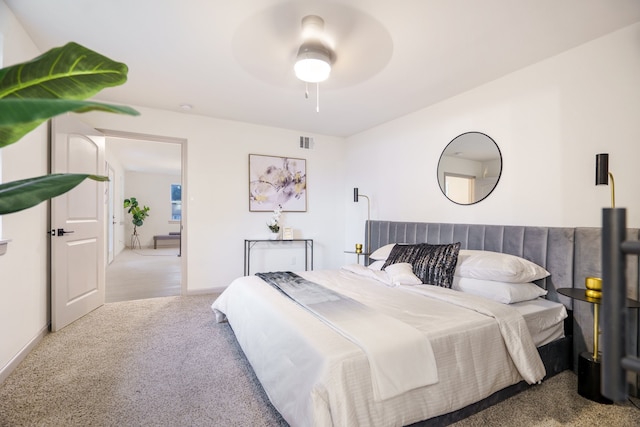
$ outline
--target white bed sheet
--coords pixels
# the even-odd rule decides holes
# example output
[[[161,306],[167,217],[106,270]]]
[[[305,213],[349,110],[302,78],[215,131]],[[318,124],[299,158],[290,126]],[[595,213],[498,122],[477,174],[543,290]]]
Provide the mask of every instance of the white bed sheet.
[[[388,287],[372,278],[362,278],[346,270],[301,272],[301,276],[336,290],[408,323],[425,332],[433,347],[438,366],[439,382],[384,401],[374,401],[368,362],[362,350],[255,276],[236,279],[212,305],[218,320],[228,319],[246,356],[274,406],[292,426],[401,426],[450,412],[482,399],[503,388],[523,380],[510,357],[496,322],[493,318],[444,302],[434,302],[415,294]]]
[[[564,337],[564,320],[568,315],[565,307],[563,304],[542,298],[535,299],[509,305],[517,310],[523,316],[535,345],[540,347],[556,340]]]

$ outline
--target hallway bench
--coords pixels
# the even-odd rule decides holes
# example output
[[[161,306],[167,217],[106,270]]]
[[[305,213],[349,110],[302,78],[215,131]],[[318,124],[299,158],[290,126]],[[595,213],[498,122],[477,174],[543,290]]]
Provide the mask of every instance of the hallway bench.
[[[157,235],[153,236],[154,242],[154,249],[157,249],[157,245],[159,240],[177,240],[179,241],[181,237],[181,233],[179,232],[171,232],[167,235]]]

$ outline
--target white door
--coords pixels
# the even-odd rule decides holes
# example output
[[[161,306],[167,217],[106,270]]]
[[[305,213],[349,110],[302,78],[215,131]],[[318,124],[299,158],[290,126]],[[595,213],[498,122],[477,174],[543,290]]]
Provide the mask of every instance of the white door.
[[[105,263],[104,254],[105,248],[104,237],[105,183],[87,179],[67,193],[52,199],[51,206],[51,220],[52,234],[51,238],[52,322],[52,330],[56,331],[78,319],[103,304],[105,300]],[[52,120],[52,173],[85,173],[105,175],[104,155],[105,139],[103,135],[83,123],[68,113]]]

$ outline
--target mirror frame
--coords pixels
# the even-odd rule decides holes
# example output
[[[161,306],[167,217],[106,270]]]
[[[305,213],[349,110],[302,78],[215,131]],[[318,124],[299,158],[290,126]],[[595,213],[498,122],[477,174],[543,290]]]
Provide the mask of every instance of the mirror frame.
[[[474,131],[469,131],[461,134],[452,139],[444,148],[439,158],[436,171],[437,175],[437,183],[443,195],[452,202],[463,206],[467,206],[476,204],[486,199],[489,195],[493,193],[499,182],[502,174],[503,166],[503,159],[501,151],[498,145],[493,138],[482,132]],[[491,148],[495,148],[500,165],[496,180],[491,189],[486,195],[479,199],[469,203],[466,203],[454,200],[447,195],[445,191],[444,184],[440,179],[441,173],[444,175],[445,171],[441,171],[443,157],[456,141],[465,136],[471,134],[476,134],[484,137],[484,140],[493,144]]]

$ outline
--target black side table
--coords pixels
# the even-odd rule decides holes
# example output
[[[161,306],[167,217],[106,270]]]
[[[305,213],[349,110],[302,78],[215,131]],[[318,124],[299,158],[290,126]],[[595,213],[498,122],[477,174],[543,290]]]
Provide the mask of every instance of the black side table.
[[[313,258],[314,254],[313,243],[314,245],[313,239],[291,239],[285,240],[281,239],[277,240],[263,239],[244,239],[244,275],[247,276],[250,274],[250,267],[251,249],[257,244],[262,242],[263,243],[281,245],[285,245],[294,242],[304,242],[305,260],[305,270],[313,270]]]
[[[593,353],[587,352],[583,352],[579,355],[578,362],[578,393],[585,398],[601,403],[610,404],[613,402],[602,395],[600,391],[601,381],[601,358],[599,350],[599,307],[602,299],[590,297],[585,294],[585,289],[573,288],[558,288],[557,292],[572,299],[586,302],[594,305],[593,345]],[[627,298],[627,306],[633,308],[640,308],[640,302]]]

